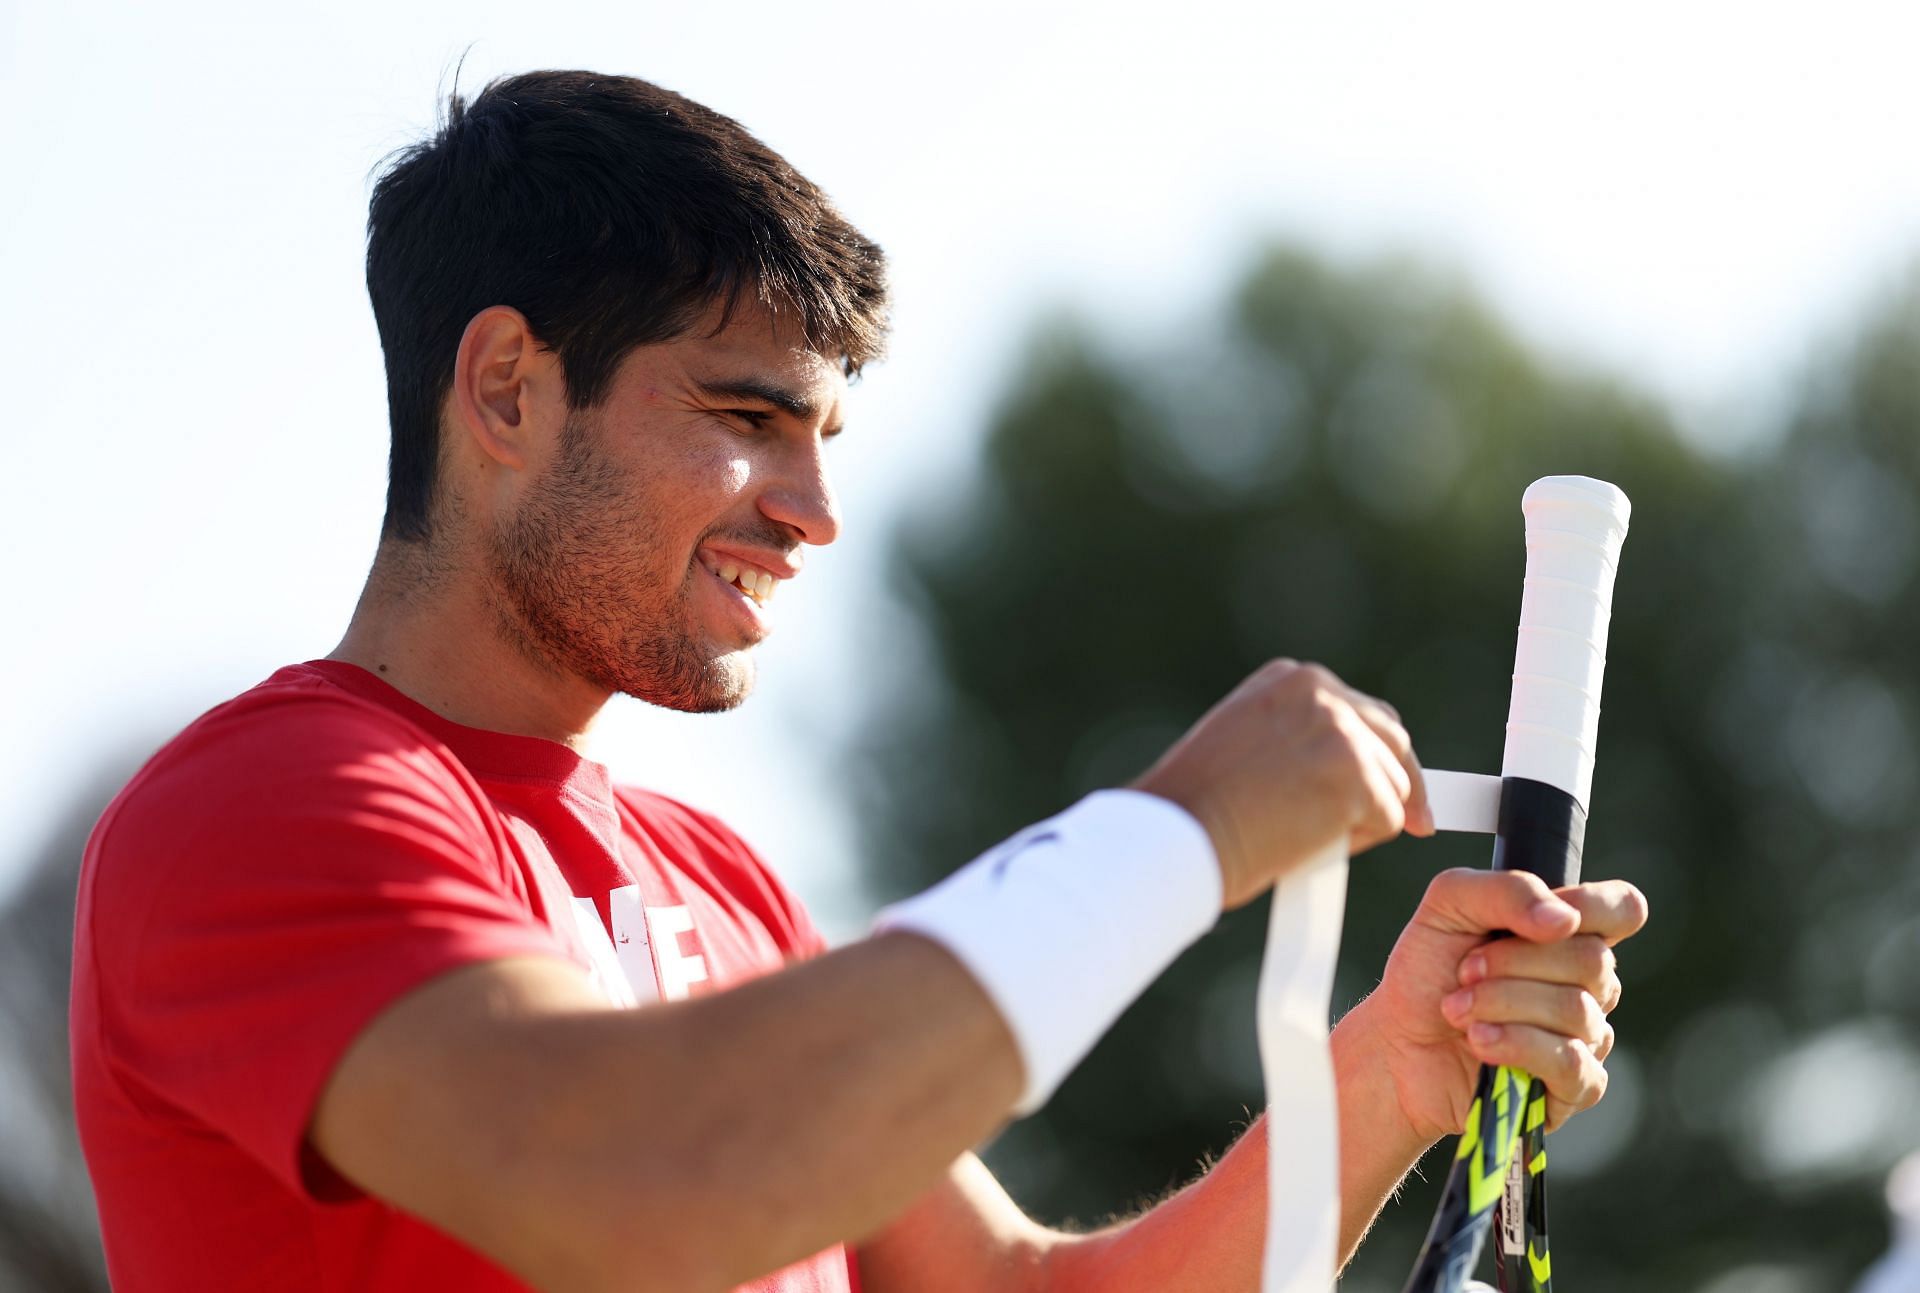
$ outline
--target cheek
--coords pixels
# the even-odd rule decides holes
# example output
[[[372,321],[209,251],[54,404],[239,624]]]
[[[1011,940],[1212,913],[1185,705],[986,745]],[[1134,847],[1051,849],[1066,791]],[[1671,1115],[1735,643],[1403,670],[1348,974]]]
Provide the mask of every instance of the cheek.
[[[753,478],[755,467],[755,447],[736,434],[723,428],[702,427],[700,435],[686,444],[677,456],[655,460],[645,465],[654,474],[677,481],[682,489],[704,498],[725,497],[745,490]]]
[[[662,473],[648,483],[645,513],[652,521],[651,527],[667,547],[695,540],[739,522],[740,500],[750,493],[758,467],[751,453],[734,444],[684,456],[672,471]]]

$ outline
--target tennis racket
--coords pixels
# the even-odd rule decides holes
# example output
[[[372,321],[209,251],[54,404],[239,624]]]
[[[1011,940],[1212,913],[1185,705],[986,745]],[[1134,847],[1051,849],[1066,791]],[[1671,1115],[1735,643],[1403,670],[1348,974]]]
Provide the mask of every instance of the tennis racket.
[[[1627,497],[1611,484],[1583,477],[1549,477],[1533,483],[1523,495],[1527,557],[1492,864],[1495,869],[1530,871],[1553,888],[1578,882],[1589,801],[1615,571],[1631,513]],[[1498,1207],[1502,1212],[1496,1277],[1509,1293],[1551,1293],[1551,1265],[1546,1216],[1545,1090],[1542,1083],[1521,1068],[1484,1066],[1435,1217],[1404,1293],[1464,1293]]]

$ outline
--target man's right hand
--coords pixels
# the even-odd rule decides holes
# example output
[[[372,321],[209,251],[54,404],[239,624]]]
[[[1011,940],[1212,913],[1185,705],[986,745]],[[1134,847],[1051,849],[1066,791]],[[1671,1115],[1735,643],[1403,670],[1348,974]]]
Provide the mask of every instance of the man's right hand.
[[[1281,659],[1261,667],[1207,714],[1131,787],[1169,799],[1191,813],[1208,832],[1221,867],[1225,908],[1244,904],[1338,840],[1355,853],[1407,831],[1427,836],[1433,829],[1420,767],[1398,713],[1387,703],[1350,688],[1325,667]]]

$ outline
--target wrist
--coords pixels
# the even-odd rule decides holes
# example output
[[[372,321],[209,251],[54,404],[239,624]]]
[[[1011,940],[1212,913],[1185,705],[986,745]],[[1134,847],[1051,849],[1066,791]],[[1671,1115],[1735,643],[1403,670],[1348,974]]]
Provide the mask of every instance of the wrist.
[[[976,979],[1007,1024],[1021,1057],[1027,1085],[1015,1112],[1023,1116],[1037,1109],[1132,1000],[1189,944],[1210,929],[1220,913],[1221,880],[1206,830],[1179,805],[1149,792],[1098,791],[1067,811],[1023,831],[927,891],[881,912],[875,929],[912,931],[945,946]]]
[[[1346,1013],[1331,1032],[1330,1042],[1340,1114],[1343,1172],[1355,1150],[1399,1178],[1443,1135],[1421,1128],[1407,1112],[1394,1076],[1396,1057],[1385,1030],[1377,1022],[1377,1010],[1370,997]]]
[[[1259,890],[1246,883],[1241,874],[1244,868],[1239,866],[1236,841],[1203,795],[1192,793],[1175,779],[1159,775],[1161,770],[1154,767],[1124,788],[1129,792],[1150,796],[1175,808],[1195,824],[1206,838],[1220,881],[1220,908],[1222,912],[1239,907],[1257,896]]]

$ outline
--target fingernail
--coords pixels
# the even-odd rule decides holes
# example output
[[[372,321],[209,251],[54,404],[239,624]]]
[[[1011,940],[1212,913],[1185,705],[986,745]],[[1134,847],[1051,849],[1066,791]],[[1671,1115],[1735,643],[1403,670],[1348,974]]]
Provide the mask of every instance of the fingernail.
[[[1461,966],[1459,977],[1461,983],[1465,985],[1475,984],[1487,977],[1487,962],[1483,955],[1475,954],[1468,957]]]
[[[1471,1006],[1474,994],[1470,989],[1461,989],[1450,994],[1442,999],[1441,1006],[1444,1014],[1450,1018],[1456,1018],[1464,1014]]]
[[[1473,1042],[1481,1044],[1490,1044],[1499,1040],[1504,1032],[1502,1025],[1484,1022],[1475,1022],[1469,1026],[1468,1035]]]

